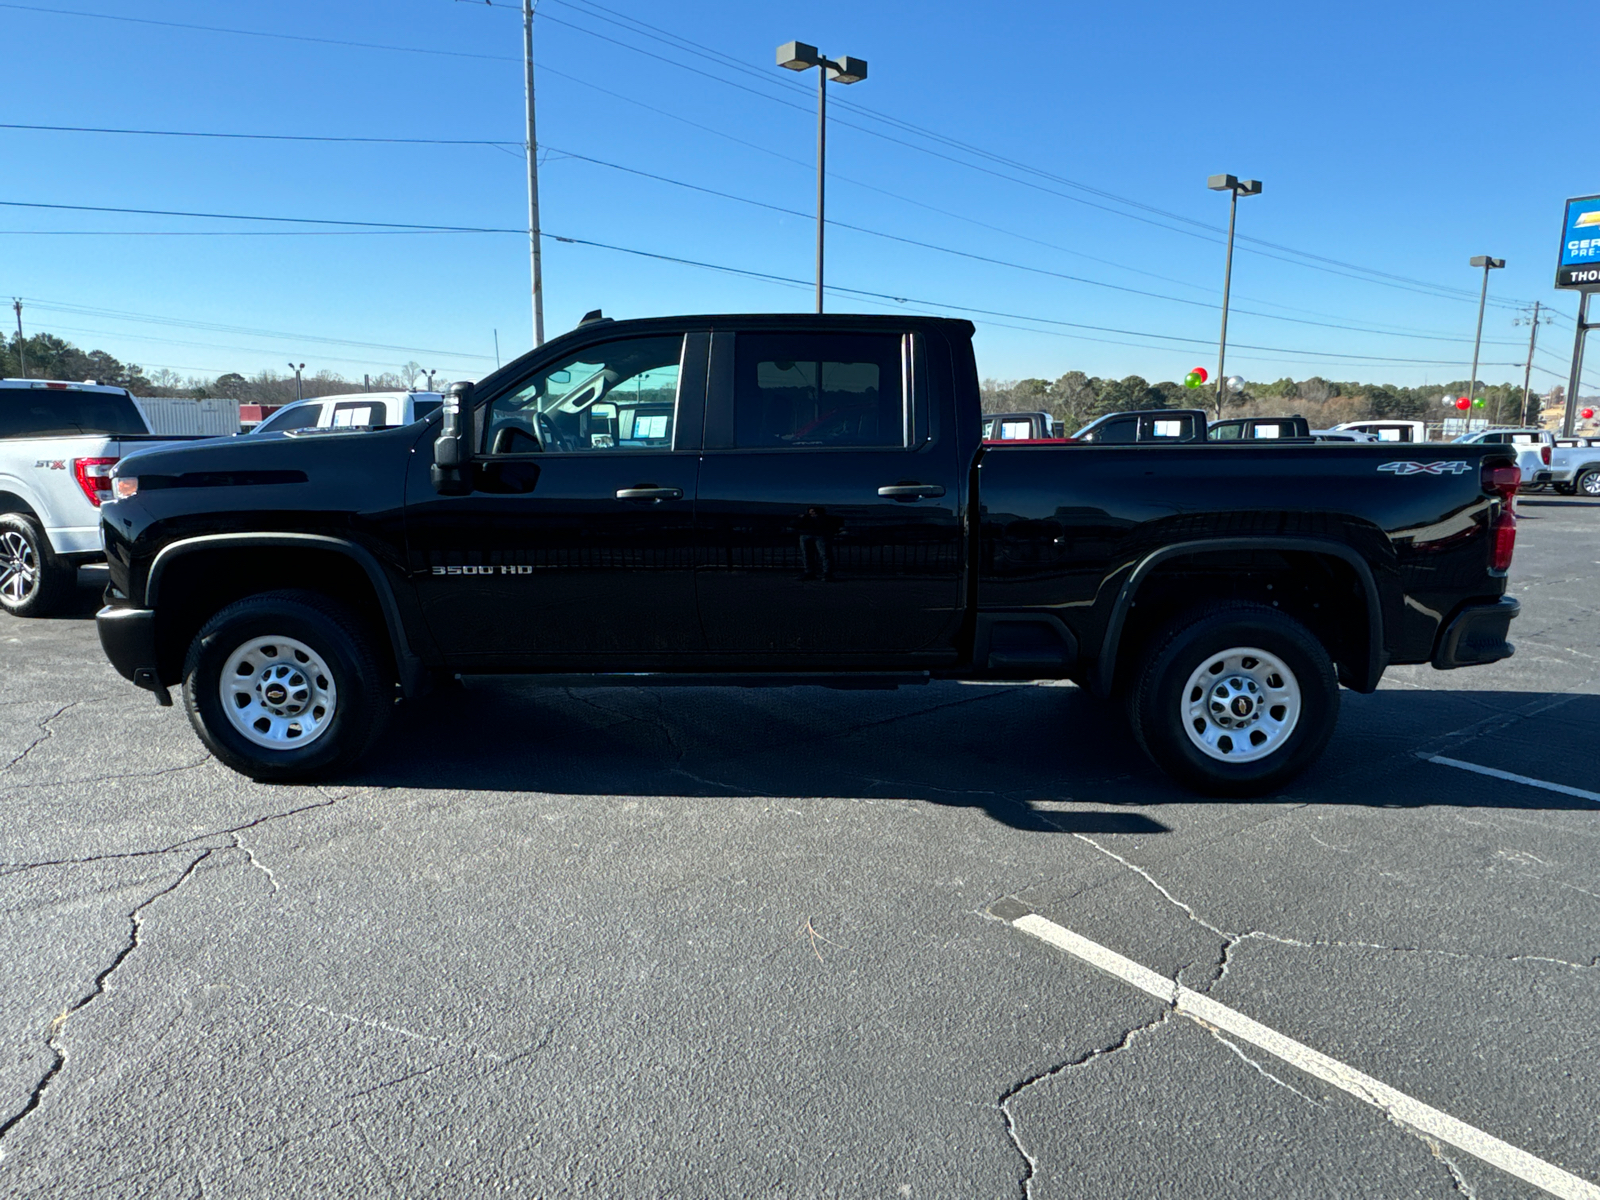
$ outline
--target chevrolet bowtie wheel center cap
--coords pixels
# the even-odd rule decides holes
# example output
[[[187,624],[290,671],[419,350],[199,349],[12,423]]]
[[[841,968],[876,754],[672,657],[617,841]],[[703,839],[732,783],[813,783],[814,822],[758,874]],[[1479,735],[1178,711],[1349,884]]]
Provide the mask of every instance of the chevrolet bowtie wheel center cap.
[[[328,729],[337,709],[337,691],[331,670],[317,652],[303,642],[285,637],[256,637],[239,646],[224,664],[219,683],[223,709],[234,729],[257,746],[277,750],[299,748],[317,740]]]
[[[1208,757],[1223,762],[1246,763],[1268,756],[1284,745],[1297,725],[1302,703],[1298,682],[1287,664],[1276,655],[1256,647],[1234,647],[1205,658],[1193,671],[1179,701],[1181,719],[1193,745]]]

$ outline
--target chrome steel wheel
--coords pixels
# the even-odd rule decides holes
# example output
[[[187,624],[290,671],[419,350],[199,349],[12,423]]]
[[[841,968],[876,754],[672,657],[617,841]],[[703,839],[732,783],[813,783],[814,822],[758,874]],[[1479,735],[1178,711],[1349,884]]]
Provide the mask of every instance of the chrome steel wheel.
[[[1184,727],[1191,741],[1207,756],[1220,762],[1247,763],[1266,757],[1282,746],[1292,733],[1301,715],[1302,703],[1298,681],[1281,659],[1255,647],[1235,647],[1207,657],[1190,677],[1180,700]]]
[[[30,597],[38,586],[39,567],[34,548],[22,533],[9,530],[0,534],[0,596],[10,605],[20,605]]]
[[[233,727],[254,745],[276,750],[296,749],[313,743],[327,731],[336,711],[337,695],[333,674],[320,656],[307,645],[290,637],[254,637],[237,648],[226,661],[219,679],[221,705]]]
[[[1600,471],[1591,470],[1585,473],[1577,482],[1577,489],[1587,496],[1600,498]]]

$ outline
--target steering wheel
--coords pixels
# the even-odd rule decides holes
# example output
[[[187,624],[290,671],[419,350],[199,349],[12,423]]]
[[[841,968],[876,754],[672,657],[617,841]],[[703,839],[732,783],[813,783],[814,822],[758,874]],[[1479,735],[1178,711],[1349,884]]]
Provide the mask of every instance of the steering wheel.
[[[537,427],[540,439],[546,449],[567,450],[572,449],[558,433],[552,420],[547,413],[539,413],[536,418]]]

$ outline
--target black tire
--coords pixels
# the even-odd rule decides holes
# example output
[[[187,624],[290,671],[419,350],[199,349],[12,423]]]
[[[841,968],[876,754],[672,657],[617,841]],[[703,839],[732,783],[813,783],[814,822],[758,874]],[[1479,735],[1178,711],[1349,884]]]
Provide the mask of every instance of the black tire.
[[[225,608],[209,620],[190,644],[183,672],[183,697],[190,721],[203,743],[219,760],[236,771],[261,781],[292,781],[332,775],[354,764],[376,743],[386,727],[393,705],[393,680],[363,624],[342,605],[314,592],[276,591],[248,597]],[[223,674],[231,659],[264,642],[251,657],[271,665],[249,675],[237,669],[228,676],[228,696],[263,696],[262,701],[234,707],[242,714],[237,722],[228,715]],[[296,701],[285,689],[302,686],[298,668],[305,668],[313,704],[319,698],[332,701],[324,708],[294,708]],[[275,694],[284,709],[264,709],[275,679],[268,679],[268,670],[288,672]],[[283,739],[271,747],[251,739],[284,730]],[[259,713],[259,734],[246,734],[247,716]],[[276,638],[300,643],[301,650],[275,645]],[[305,744],[294,744],[293,737],[311,735]]]
[[[1339,694],[1336,670],[1325,648],[1303,625],[1273,608],[1241,602],[1221,605],[1175,622],[1154,639],[1139,666],[1128,697],[1129,720],[1136,740],[1155,763],[1184,786],[1209,795],[1232,797],[1258,796],[1277,789],[1304,771],[1324,750],[1338,719]],[[1226,702],[1218,708],[1219,718],[1208,711],[1229,694],[1254,712],[1238,719]],[[1261,656],[1224,659],[1224,651],[1255,649]],[[1248,761],[1227,761],[1233,755],[1261,755]],[[1287,680],[1269,662],[1273,659],[1288,673]],[[1217,722],[1240,722],[1225,730]],[[1210,751],[1198,743],[1213,738]],[[1228,661],[1239,665],[1211,670]]]
[[[1574,483],[1575,491],[1579,494],[1592,498],[1600,499],[1600,469],[1593,468],[1586,470],[1575,479]]]
[[[73,595],[76,589],[76,568],[56,557],[42,528],[33,518],[19,513],[0,514],[0,608],[17,617],[43,617],[58,611]]]
[[[1566,483],[1556,483],[1552,484],[1552,488],[1557,494],[1570,496],[1575,494],[1576,490],[1576,483],[1568,482]]]

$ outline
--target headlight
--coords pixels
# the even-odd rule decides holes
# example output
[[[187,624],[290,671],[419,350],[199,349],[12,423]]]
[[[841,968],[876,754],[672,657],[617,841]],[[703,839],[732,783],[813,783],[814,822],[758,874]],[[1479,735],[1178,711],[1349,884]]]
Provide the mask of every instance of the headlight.
[[[139,481],[137,477],[117,477],[112,480],[115,498],[119,500],[131,498],[137,494]]]

